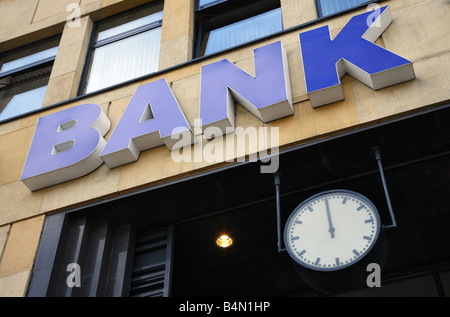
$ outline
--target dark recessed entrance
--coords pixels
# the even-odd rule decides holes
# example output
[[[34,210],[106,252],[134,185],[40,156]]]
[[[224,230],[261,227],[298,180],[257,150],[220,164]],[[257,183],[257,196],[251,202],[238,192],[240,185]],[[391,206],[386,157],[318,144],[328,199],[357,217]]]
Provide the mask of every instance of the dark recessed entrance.
[[[369,198],[377,207],[385,224],[391,222],[377,165],[369,151],[375,146],[382,146],[383,165],[398,228],[387,231],[390,248],[389,257],[383,273],[384,284],[416,274],[419,283],[396,284],[405,296],[416,295],[429,288],[418,286],[431,281],[431,290],[426,295],[448,295],[449,282],[450,254],[447,247],[450,240],[450,131],[450,105],[445,105],[437,109],[337,137],[283,151],[280,155],[281,189],[281,223],[283,228],[286,220],[295,207],[307,198],[321,191],[332,189],[346,189],[358,192]],[[171,226],[173,233],[171,264],[171,296],[304,296],[327,295],[308,286],[297,276],[287,252],[277,252],[277,229],[275,195],[273,175],[260,173],[260,162],[241,164],[156,188],[150,188],[137,193],[67,213],[70,224],[85,215],[91,224],[104,220],[115,226],[127,226],[136,234]],[[68,255],[89,245],[78,245],[60,238],[67,236],[60,230],[48,226],[43,234],[35,267],[46,265],[66,265],[59,260],[62,249]],[[50,277],[37,269],[32,276],[30,295],[38,294],[38,285],[50,285],[46,294],[53,294],[51,280],[65,277]],[[236,241],[229,249],[218,248],[214,241],[221,233],[229,233]],[[134,255],[133,235],[129,235],[128,258],[132,259]],[[91,252],[78,252],[85,257],[96,256],[93,247]],[[56,239],[64,242],[65,246],[50,246]],[[108,283],[99,283],[98,287],[108,288]],[[99,258],[114,254],[105,252]],[[387,286],[386,294],[391,294]]]

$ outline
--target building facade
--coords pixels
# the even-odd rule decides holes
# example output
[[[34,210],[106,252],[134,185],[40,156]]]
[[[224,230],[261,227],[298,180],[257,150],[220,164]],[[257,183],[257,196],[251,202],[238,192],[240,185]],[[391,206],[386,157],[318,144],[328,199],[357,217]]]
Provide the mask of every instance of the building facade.
[[[240,0],[0,0],[0,296],[53,296],[167,296],[178,297],[213,296],[448,296],[450,292],[450,26],[450,3],[446,0],[335,1],[331,0]],[[316,233],[323,229],[327,238],[355,231],[361,225],[344,220],[348,192],[350,200],[369,199],[359,210],[374,207],[365,223],[377,221],[376,233],[364,234],[365,246],[357,250],[349,246],[352,255],[347,264],[339,248],[320,249],[329,243]],[[290,219],[309,229],[294,236],[287,228]],[[219,247],[216,240],[225,233],[234,241],[228,248]],[[319,243],[311,250],[312,241],[300,246],[295,240],[303,240],[308,231]],[[312,197],[322,197],[315,206],[307,204]],[[331,197],[344,206],[328,205]]]

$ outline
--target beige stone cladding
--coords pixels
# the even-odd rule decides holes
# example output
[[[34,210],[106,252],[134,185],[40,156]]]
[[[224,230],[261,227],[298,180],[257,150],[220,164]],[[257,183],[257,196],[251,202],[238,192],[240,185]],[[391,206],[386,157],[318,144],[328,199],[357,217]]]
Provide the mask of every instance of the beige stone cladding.
[[[394,20],[376,43],[412,61],[416,75],[416,80],[375,91],[347,75],[342,78],[345,100],[315,109],[311,107],[306,91],[299,39],[299,33],[329,24],[332,36],[336,35],[353,15],[365,12],[365,7],[332,17],[318,20],[314,0],[281,0],[285,32],[221,54],[193,60],[193,38],[194,0],[165,0],[162,30],[159,71],[145,78],[100,93],[76,97],[94,23],[102,19],[151,1],[89,0],[0,0],[0,53],[8,51],[56,35],[61,35],[60,47],[54,63],[42,111],[0,124],[0,296],[24,296],[45,215],[83,205],[106,198],[218,167],[229,162],[174,162],[168,149],[163,146],[143,152],[137,162],[113,169],[103,165],[94,172],[82,178],[31,193],[20,180],[21,174],[39,117],[81,104],[92,103],[100,105],[111,121],[112,127],[105,139],[108,139],[138,86],[163,78],[167,80],[190,125],[199,117],[200,75],[202,66],[226,58],[249,73],[254,74],[253,49],[280,40],[287,53],[294,106],[294,115],[265,124],[239,105],[236,106],[236,125],[244,127],[279,127],[279,147],[286,148],[373,124],[447,102],[450,98],[450,6],[449,0],[411,0],[379,1],[378,5],[389,5]],[[79,27],[70,27],[66,24],[68,15],[67,6],[71,3],[79,4],[81,14]]]

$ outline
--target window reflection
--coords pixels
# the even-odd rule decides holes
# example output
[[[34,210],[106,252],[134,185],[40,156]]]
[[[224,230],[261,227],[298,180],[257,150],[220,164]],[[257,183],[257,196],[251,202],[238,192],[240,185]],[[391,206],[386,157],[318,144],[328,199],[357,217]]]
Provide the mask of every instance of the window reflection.
[[[84,93],[88,93],[96,91],[122,83],[157,71],[158,69],[161,34],[161,29],[163,14],[163,5],[159,4],[111,19],[100,23],[97,27],[97,32],[96,41],[93,45],[92,55],[84,88]]]
[[[201,9],[205,7],[217,4],[222,2],[229,1],[227,0],[199,0],[199,4],[198,5],[199,9]]]
[[[322,17],[326,16],[343,11],[350,8],[355,7],[365,2],[367,2],[367,0],[317,0],[319,15]]]
[[[208,40],[205,52],[205,55],[209,54],[233,47],[280,31],[282,30],[281,8],[279,8],[229,25],[211,31]]]
[[[94,53],[88,84],[86,89],[86,93],[96,91],[106,87],[112,86],[156,71],[158,67],[160,44],[161,28],[157,28],[129,38],[124,39],[96,49]]]
[[[197,4],[205,6],[197,8],[195,21],[195,31],[196,37],[194,41],[196,57],[211,54],[231,48],[283,31],[282,13],[280,0],[261,0],[257,1],[247,0],[232,1],[224,0],[220,1],[202,0]]]
[[[58,46],[51,48],[37,53],[4,63],[0,70],[0,77],[17,70],[35,65],[37,63],[41,63],[45,61],[50,59],[54,59],[58,50]]]
[[[13,94],[9,94],[4,98],[2,104],[2,108],[4,105],[4,110],[0,114],[0,120],[8,119],[21,114],[35,110],[40,108],[44,99],[45,93],[47,89],[47,85],[41,87],[29,90],[15,95]]]
[[[0,57],[0,121],[9,119],[16,116],[38,109],[42,106],[54,60],[58,50],[59,38],[53,38],[22,49],[9,52]]]

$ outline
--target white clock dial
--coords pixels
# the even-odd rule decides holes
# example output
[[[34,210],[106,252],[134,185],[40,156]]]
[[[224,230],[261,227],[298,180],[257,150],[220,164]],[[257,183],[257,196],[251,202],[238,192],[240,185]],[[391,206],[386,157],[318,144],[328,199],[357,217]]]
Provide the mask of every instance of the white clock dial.
[[[291,257],[301,265],[311,269],[323,271],[333,271],[347,267],[358,261],[368,253],[376,242],[380,229],[380,218],[374,205],[365,197],[357,193],[345,190],[336,190],[322,193],[314,196],[299,205],[290,216],[286,224],[284,235],[286,248]]]

